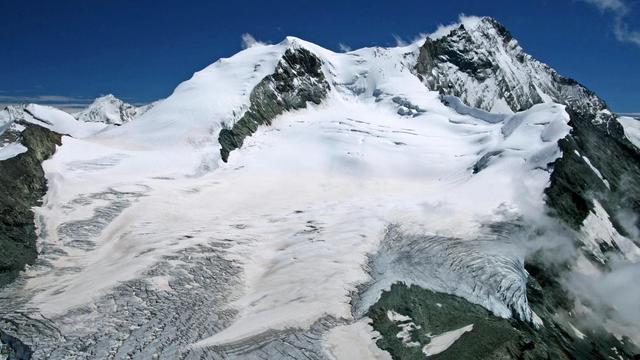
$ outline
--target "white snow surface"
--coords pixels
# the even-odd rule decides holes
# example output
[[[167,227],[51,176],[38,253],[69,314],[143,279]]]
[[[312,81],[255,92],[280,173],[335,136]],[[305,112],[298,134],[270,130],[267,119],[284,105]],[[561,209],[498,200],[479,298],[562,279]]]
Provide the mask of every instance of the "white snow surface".
[[[640,120],[630,117],[622,116],[617,119],[622,124],[624,131],[625,135],[627,138],[635,147],[640,149]]]
[[[199,71],[136,120],[116,127],[80,122],[64,112],[44,106],[29,105],[33,120],[66,135],[54,157],[43,164],[50,187],[42,206],[36,209],[42,244],[62,250],[40,254],[52,269],[29,268],[22,291],[33,294],[28,306],[46,315],[63,314],[75,307],[91,303],[118,284],[135,279],[163,257],[200,244],[224,239],[232,244],[226,255],[242,269],[243,285],[229,306],[238,312],[233,324],[194,346],[208,346],[236,342],[267,331],[307,327],[325,315],[353,322],[350,297],[358,285],[370,279],[365,267],[367,256],[375,251],[387,223],[398,223],[427,233],[474,240],[487,220],[500,220],[503,208],[519,214],[543,211],[543,191],[550,178],[545,166],[560,155],[556,141],[568,134],[568,116],[561,105],[546,102],[498,121],[485,121],[443,105],[437,92],[429,91],[411,71],[418,45],[388,49],[367,48],[341,55],[292,37],[276,45],[254,46]],[[272,124],[246,139],[242,148],[231,153],[228,164],[220,161],[217,134],[224,124],[234,123],[248,107],[251,88],[273,71],[283,52],[294,46],[304,46],[324,61],[323,70],[333,90],[322,104],[279,116]],[[107,201],[83,203],[88,195],[108,192],[135,197],[135,201],[89,240],[91,246],[79,247],[58,231],[64,224],[87,219]],[[400,116],[394,97],[400,97],[425,111],[413,116]],[[506,317],[512,316],[505,303],[486,303],[486,299],[468,299]],[[498,152],[479,173],[473,175],[472,168],[485,153]],[[449,346],[451,334],[446,342],[434,339],[428,351],[432,355]],[[160,279],[159,286],[165,289],[166,279]],[[196,236],[181,236],[196,231]]]
[[[11,143],[7,145],[0,147],[0,161],[8,159],[16,156],[27,151],[28,150],[25,146],[20,143],[14,142],[16,143]]]
[[[365,359],[386,360],[391,360],[390,354],[378,348],[375,342],[380,336],[369,324],[371,320],[367,318],[363,318],[349,325],[340,325],[335,327],[328,331],[323,340],[325,346],[325,350],[331,359],[340,360]]]
[[[395,336],[401,340],[404,346],[409,347],[416,347],[420,345],[420,342],[411,342],[411,334],[412,332],[420,329],[422,327],[415,325],[415,324],[410,317],[403,315],[391,310],[387,310],[387,317],[390,321],[395,322],[400,330]]]
[[[577,338],[581,339],[581,340],[586,338],[586,335],[583,333],[572,324],[570,322],[569,325],[571,329],[574,333],[574,334]]]
[[[607,212],[597,200],[593,200],[594,208],[583,222],[581,230],[582,234],[581,238],[585,247],[601,262],[605,263],[605,255],[601,250],[599,244],[602,243],[619,248],[624,256],[630,261],[634,263],[640,261],[640,248],[630,239],[620,234],[614,227]]]
[[[473,330],[473,323],[462,328],[446,332],[439,335],[431,337],[431,342],[423,347],[422,351],[427,357],[439,354],[446,350],[450,347],[464,334]]]
[[[97,123],[87,123],[76,120],[72,115],[62,110],[49,106],[34,104],[30,104],[25,107],[23,120],[49,129],[60,134],[69,135],[75,138],[84,138],[93,135],[106,128],[107,124]]]

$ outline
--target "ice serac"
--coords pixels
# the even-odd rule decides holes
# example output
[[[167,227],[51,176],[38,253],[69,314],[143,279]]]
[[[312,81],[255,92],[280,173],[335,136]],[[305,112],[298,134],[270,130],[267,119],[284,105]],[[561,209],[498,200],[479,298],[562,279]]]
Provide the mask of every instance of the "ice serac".
[[[80,121],[87,122],[94,122],[103,123],[111,125],[121,125],[132,120],[137,115],[144,112],[146,108],[139,109],[134,106],[123,101],[117,98],[112,94],[108,94],[95,99],[87,108],[75,114],[74,117]]]
[[[277,65],[274,73],[264,78],[252,91],[250,97],[250,107],[239,120],[235,122],[230,129],[221,129],[218,140],[221,146],[220,152],[223,161],[227,161],[231,151],[241,147],[246,137],[254,133],[260,125],[270,125],[273,119],[285,111],[306,108],[308,101],[318,105],[327,95],[330,87],[322,71],[322,60],[308,50],[302,47],[294,46],[286,51]]]

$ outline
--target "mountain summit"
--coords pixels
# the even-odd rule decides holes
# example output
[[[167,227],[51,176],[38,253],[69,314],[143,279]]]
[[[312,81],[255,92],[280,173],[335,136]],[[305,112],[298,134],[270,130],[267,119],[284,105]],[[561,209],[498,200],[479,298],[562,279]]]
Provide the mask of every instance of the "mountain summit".
[[[171,95],[142,111],[111,96],[100,98],[74,118],[37,104],[6,112],[3,131],[11,146],[0,159],[1,242],[15,254],[1,258],[0,335],[12,358],[204,358],[420,359],[430,356],[455,359],[632,358],[638,354],[640,313],[626,285],[635,279],[640,253],[640,158],[637,120],[612,114],[596,94],[526,54],[504,27],[489,17],[462,17],[459,22],[404,47],[371,47],[339,54],[293,36],[273,45],[256,44],[228,58],[218,60],[177,86]]]
[[[88,122],[98,122],[113,125],[121,125],[132,120],[135,116],[139,114],[140,110],[132,105],[128,104],[117,98],[113,94],[108,94],[95,99],[87,108],[73,115],[75,118],[81,121]]]

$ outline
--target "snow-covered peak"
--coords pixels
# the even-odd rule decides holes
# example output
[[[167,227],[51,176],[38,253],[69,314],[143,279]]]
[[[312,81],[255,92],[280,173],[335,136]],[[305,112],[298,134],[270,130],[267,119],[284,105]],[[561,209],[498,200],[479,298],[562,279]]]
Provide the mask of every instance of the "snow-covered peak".
[[[109,94],[95,99],[93,103],[89,105],[86,109],[74,114],[75,118],[84,122],[96,122],[114,125],[121,125],[133,119],[139,112],[135,106],[124,102],[111,94]]]
[[[555,102],[569,105],[573,108],[594,113],[607,107],[595,94],[573,80],[562,76],[547,65],[538,61],[524,51],[506,28],[490,17],[476,18],[461,18],[460,23],[441,28],[424,41],[415,69],[430,89],[461,98],[468,105],[494,112],[505,113],[527,109],[536,103]]]

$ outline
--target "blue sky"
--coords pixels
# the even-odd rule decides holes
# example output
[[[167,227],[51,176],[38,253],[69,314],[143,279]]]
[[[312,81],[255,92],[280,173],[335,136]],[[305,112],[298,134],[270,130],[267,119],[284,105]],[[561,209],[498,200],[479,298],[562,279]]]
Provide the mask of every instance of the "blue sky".
[[[256,1],[172,1],[156,0],[64,1],[0,0],[0,103],[32,101],[70,106],[84,103],[102,94],[111,93],[132,103],[144,103],[169,95],[177,84],[220,57],[228,57],[241,49],[241,36],[247,32],[262,41],[277,42],[290,34],[335,50],[343,44],[351,48],[395,45],[397,38],[411,40],[421,33],[434,31],[438,25],[454,22],[459,14],[492,16],[505,25],[520,42],[524,49],[538,59],[549,64],[562,74],[576,79],[596,92],[607,101],[614,111],[640,113],[640,0],[590,0],[406,1],[310,1],[306,0]]]

